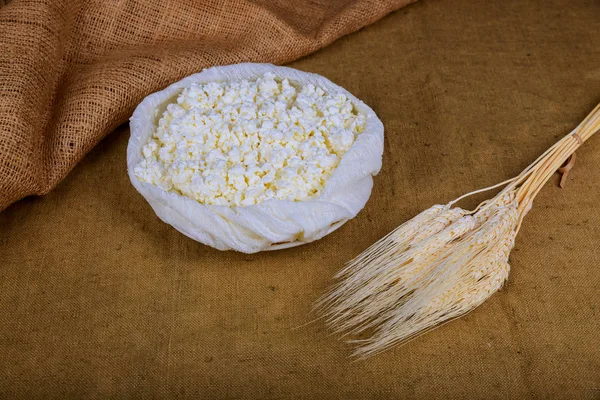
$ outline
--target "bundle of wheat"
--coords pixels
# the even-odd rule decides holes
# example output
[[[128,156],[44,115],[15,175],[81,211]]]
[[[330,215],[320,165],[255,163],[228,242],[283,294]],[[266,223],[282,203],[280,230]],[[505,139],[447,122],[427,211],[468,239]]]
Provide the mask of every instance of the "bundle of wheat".
[[[366,339],[349,340],[359,345],[353,355],[363,358],[384,350],[395,344],[401,344],[446,322],[464,315],[481,304],[502,286],[509,273],[509,255],[524,217],[530,209],[535,197],[543,186],[557,170],[565,174],[571,168],[575,150],[600,129],[600,103],[579,126],[549,149],[517,177],[488,188],[469,193],[445,205],[435,205],[399,227],[373,245],[352,261],[335,276],[340,282],[317,302],[316,308],[326,319],[327,323],[334,331],[350,335],[369,335]],[[483,202],[472,212],[453,205],[469,195],[505,186],[496,196]]]

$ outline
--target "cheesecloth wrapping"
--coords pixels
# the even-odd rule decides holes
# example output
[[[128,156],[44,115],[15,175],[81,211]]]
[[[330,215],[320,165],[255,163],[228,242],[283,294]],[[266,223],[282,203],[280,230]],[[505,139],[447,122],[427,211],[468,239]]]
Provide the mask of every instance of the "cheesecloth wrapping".
[[[355,216],[364,206],[370,195],[373,183],[372,176],[377,174],[381,167],[384,140],[382,123],[370,108],[347,91],[321,76],[289,68],[265,64],[246,63],[210,68],[188,77],[146,97],[137,107],[130,120],[131,134],[127,151],[127,168],[132,184],[147,200],[161,220],[171,225],[190,238],[221,250],[231,249],[246,253],[254,253],[259,251],[305,243],[319,239]],[[255,205],[240,207],[201,204],[195,200],[138,180],[133,171],[142,156],[141,149],[153,134],[167,104],[173,101],[182,90],[193,82],[225,81],[246,79],[254,80],[267,72],[273,72],[277,78],[287,78],[292,83],[303,85],[311,83],[321,87],[329,93],[343,93],[351,100],[358,112],[366,115],[366,127],[343,157],[318,198],[300,202],[269,200]]]

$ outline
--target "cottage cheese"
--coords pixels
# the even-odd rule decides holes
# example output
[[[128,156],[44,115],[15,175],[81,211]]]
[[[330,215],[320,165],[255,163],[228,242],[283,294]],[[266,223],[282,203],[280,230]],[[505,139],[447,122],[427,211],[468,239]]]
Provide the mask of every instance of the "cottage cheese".
[[[153,136],[142,149],[142,160],[134,167],[134,173],[139,180],[194,199],[203,204],[245,206],[259,203],[271,199],[301,201],[317,197],[343,156],[366,126],[365,116],[356,111],[349,99],[343,94],[326,93],[322,88],[309,84],[298,88],[286,79],[278,80],[271,72],[253,81],[244,80],[225,82],[195,83],[183,89],[176,102],[168,105]]]

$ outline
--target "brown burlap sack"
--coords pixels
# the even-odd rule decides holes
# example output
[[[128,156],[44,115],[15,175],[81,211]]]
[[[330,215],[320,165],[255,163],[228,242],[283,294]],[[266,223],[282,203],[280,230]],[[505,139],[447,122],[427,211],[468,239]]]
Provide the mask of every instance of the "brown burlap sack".
[[[0,211],[15,201],[32,194],[44,194],[56,186],[82,157],[106,135],[128,119],[134,108],[144,96],[208,66],[237,63],[242,61],[283,63],[291,61],[325,46],[341,36],[352,32],[413,1],[405,0],[270,1],[266,0],[243,1],[145,0],[115,2],[100,0],[1,0],[0,11]]]

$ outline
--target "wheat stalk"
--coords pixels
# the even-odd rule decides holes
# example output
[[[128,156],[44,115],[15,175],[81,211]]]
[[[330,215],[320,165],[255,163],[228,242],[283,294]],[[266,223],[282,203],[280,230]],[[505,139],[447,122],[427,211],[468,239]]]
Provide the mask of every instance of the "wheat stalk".
[[[401,344],[446,322],[464,315],[481,304],[502,286],[509,274],[509,255],[524,217],[530,209],[535,197],[546,182],[573,154],[575,150],[600,129],[600,103],[578,127],[550,148],[518,176],[494,186],[466,194],[445,205],[435,205],[397,228],[347,264],[335,277],[339,282],[318,301],[315,307],[333,331],[351,336],[366,335],[365,339],[348,340],[358,345],[353,355],[362,358],[378,353],[394,345]],[[496,196],[483,202],[474,211],[468,211],[453,205],[469,195],[505,186]]]

